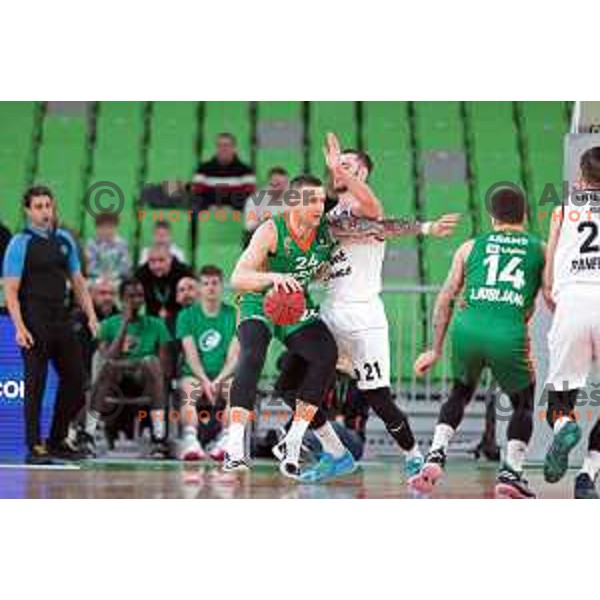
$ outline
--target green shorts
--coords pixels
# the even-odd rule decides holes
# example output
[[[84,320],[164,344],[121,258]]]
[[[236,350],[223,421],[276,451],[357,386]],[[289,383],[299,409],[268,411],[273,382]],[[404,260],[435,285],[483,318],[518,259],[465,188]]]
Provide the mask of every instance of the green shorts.
[[[504,321],[487,316],[464,311],[456,313],[451,332],[452,368],[454,379],[468,385],[476,385],[483,369],[489,367],[496,381],[504,392],[511,393],[527,388],[534,380],[535,376],[527,324],[516,324],[512,321]]]
[[[283,343],[288,336],[300,330],[306,326],[318,320],[318,308],[309,301],[307,301],[307,307],[299,322],[293,325],[279,326],[274,324],[264,313],[263,306],[264,294],[252,293],[246,293],[239,298],[239,323],[251,319],[257,319],[265,323],[271,333],[271,335]]]

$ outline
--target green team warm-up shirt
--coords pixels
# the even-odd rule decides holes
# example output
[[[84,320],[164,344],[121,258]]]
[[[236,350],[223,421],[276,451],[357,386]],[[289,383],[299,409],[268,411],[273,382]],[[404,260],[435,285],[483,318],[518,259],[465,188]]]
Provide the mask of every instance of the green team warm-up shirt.
[[[158,355],[158,351],[161,346],[171,341],[171,337],[164,322],[159,318],[147,315],[139,315],[127,328],[125,348],[121,358],[140,359]],[[101,322],[98,339],[103,342],[112,343],[117,337],[124,319],[121,315],[116,315],[106,319]]]
[[[236,333],[237,312],[231,305],[222,304],[220,311],[215,315],[207,315],[200,304],[195,304],[180,312],[177,318],[176,329],[176,338],[182,340],[187,337],[193,337],[202,366],[210,380],[218,376],[224,366],[230,345]],[[185,360],[183,370],[183,376],[193,376],[192,370]]]

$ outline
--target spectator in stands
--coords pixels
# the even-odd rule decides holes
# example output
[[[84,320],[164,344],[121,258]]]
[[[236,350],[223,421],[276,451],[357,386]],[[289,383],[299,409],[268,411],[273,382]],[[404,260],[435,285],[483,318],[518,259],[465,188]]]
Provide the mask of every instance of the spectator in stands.
[[[117,235],[118,223],[118,215],[111,213],[100,213],[96,219],[95,227],[96,231],[95,238],[89,240],[86,249],[86,254],[88,270],[88,277],[93,280],[103,275],[117,281],[128,276],[131,267],[127,242]]]
[[[183,308],[186,308],[192,305],[197,301],[199,293],[198,284],[197,280],[192,277],[183,277],[178,283],[176,289],[176,299],[179,306]]]
[[[146,310],[149,315],[157,316],[165,320],[170,331],[174,332],[176,316],[181,307],[177,303],[176,293],[177,285],[183,277],[192,277],[193,273],[190,267],[171,255],[169,249],[163,246],[154,246],[149,251],[147,263],[138,268],[135,276],[143,285],[146,303]]]
[[[235,137],[230,133],[222,133],[217,136],[215,156],[208,161],[199,165],[192,182],[192,190],[195,197],[194,202],[196,211],[206,210],[213,205],[226,205],[241,211],[248,196],[256,191],[256,181],[253,169],[239,159],[237,152],[237,143]]]
[[[171,236],[171,224],[167,221],[157,221],[154,226],[153,233],[153,246],[163,246],[169,249],[171,255],[178,259],[180,262],[185,263],[186,260],[184,250],[172,241]],[[139,264],[142,265],[147,262],[150,249],[150,247],[144,247],[141,253]]]
[[[116,300],[116,282],[105,276],[100,276],[90,287],[90,291],[97,317],[99,321],[114,315],[118,314],[119,311]]]
[[[247,244],[253,233],[260,223],[267,218],[274,215],[279,214],[285,210],[282,196],[289,186],[289,174],[283,167],[275,166],[270,169],[268,175],[268,185],[264,188],[249,197],[244,207],[244,221],[245,225],[244,238],[244,245]]]
[[[90,293],[98,321],[100,321],[119,313],[119,309],[116,303],[116,283],[106,276],[102,276],[90,285]],[[72,317],[78,339],[80,340],[84,361],[86,377],[86,388],[88,387],[92,378],[92,364],[93,356],[97,349],[97,341],[91,334],[86,326],[86,317],[84,312],[75,304],[72,310]]]
[[[163,321],[144,312],[144,288],[137,279],[125,279],[120,285],[119,293],[123,307],[123,314],[110,317],[102,322],[98,336],[100,364],[92,390],[90,406],[85,419],[85,431],[86,453],[91,456],[95,455],[95,433],[99,422],[111,409],[105,400],[115,388],[124,396],[148,396],[151,400],[151,416],[153,443],[152,456],[158,458],[169,456],[166,441],[166,415],[167,397],[164,383],[166,375],[170,373],[167,345],[171,338]]]
[[[177,337],[182,343],[185,358],[180,385],[182,398],[181,417],[183,436],[179,457],[183,460],[200,460],[205,457],[203,445],[209,443],[220,431],[223,419],[216,418],[219,410],[224,413],[226,391],[237,362],[239,347],[236,335],[236,311],[233,306],[223,302],[223,272],[217,266],[207,265],[200,270],[200,293],[199,302],[181,312],[177,320]],[[208,416],[203,421],[204,439],[198,440],[198,402],[202,404]],[[224,455],[223,448],[224,436],[220,436],[209,455],[216,460],[222,460]]]

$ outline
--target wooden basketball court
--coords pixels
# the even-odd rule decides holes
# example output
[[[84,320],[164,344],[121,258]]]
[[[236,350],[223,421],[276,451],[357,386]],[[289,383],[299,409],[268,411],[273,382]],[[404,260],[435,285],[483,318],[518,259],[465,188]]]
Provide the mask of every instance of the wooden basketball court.
[[[36,467],[14,464],[0,464],[0,498],[70,498],[75,499],[98,498],[125,498],[250,499],[254,498],[273,499],[307,499],[416,498],[406,485],[400,462],[365,462],[354,475],[323,485],[299,484],[280,475],[274,462],[257,460],[252,471],[242,476],[225,474],[215,464],[183,465],[175,461],[114,460],[90,461],[77,465]],[[493,464],[462,460],[450,460],[445,478],[433,494],[432,498],[493,498],[496,468]],[[545,484],[540,467],[531,467],[527,474],[539,498],[571,498],[574,473],[570,473],[558,485]]]

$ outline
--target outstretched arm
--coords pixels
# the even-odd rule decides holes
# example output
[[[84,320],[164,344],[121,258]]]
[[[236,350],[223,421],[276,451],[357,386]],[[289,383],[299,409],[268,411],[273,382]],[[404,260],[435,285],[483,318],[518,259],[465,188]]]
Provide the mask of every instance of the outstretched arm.
[[[289,275],[265,271],[265,266],[269,253],[275,251],[277,243],[277,233],[273,221],[266,221],[256,230],[248,246],[243,252],[234,269],[231,279],[232,287],[238,292],[261,292],[271,286],[289,291],[301,291],[302,287],[296,279]]]
[[[454,230],[460,218],[460,214],[452,214],[444,215],[436,221],[423,223],[419,221],[402,218],[393,218],[377,220],[357,217],[352,215],[338,214],[328,214],[328,221],[331,233],[338,239],[362,239],[372,237],[380,239],[385,239],[413,235],[431,235],[435,237],[444,237],[450,235]]]
[[[433,321],[434,337],[433,348],[420,355],[415,362],[414,368],[417,375],[423,375],[438,361],[442,354],[444,342],[453,311],[453,302],[463,288],[464,282],[465,265],[473,244],[473,240],[468,240],[456,251],[450,272],[444,284],[437,297],[433,313]]]

